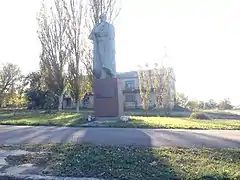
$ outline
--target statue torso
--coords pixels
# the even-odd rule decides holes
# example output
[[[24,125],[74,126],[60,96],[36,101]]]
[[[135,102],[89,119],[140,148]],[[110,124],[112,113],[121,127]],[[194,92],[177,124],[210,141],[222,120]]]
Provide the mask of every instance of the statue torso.
[[[106,22],[102,23],[104,24],[100,24],[95,27],[95,31],[94,32],[98,41],[108,40],[109,39],[109,35],[111,32],[111,24],[110,24]]]

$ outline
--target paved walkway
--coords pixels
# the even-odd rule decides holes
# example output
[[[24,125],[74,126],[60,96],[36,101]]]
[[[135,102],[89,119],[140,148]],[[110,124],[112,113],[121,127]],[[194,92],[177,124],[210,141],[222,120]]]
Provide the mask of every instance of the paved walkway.
[[[199,147],[205,146],[206,147],[214,147],[218,148],[233,147],[240,147],[240,131],[214,130],[194,130],[152,129],[110,128],[82,128],[60,127],[44,127],[40,126],[36,127],[22,126],[0,126],[0,144],[9,144],[42,143],[59,143],[63,142],[82,143],[82,142],[89,143],[105,145],[126,145],[145,146],[149,147],[156,146],[175,146],[190,147],[194,146]]]

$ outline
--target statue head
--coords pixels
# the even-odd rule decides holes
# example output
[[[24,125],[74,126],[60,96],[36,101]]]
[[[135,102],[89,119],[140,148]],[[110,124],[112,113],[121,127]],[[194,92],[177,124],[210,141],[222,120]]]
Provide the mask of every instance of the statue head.
[[[106,14],[101,14],[99,18],[101,22],[106,22],[107,18]]]

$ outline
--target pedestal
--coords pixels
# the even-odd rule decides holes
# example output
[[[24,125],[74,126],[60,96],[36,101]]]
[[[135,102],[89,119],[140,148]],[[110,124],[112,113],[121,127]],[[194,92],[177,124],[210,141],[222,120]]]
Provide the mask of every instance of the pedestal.
[[[108,78],[104,79],[97,79],[95,80],[93,85],[94,97],[94,114],[97,119],[112,118],[120,117],[124,114],[123,103],[123,95],[122,91],[121,82],[119,79],[115,78]]]

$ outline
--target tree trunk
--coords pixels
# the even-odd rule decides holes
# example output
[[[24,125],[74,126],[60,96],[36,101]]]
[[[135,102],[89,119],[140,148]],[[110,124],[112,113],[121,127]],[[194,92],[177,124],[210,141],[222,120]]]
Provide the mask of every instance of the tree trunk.
[[[169,117],[170,115],[170,108],[168,107],[164,107],[164,115],[165,117]]]
[[[62,111],[63,109],[63,95],[62,93],[59,97],[58,95],[59,99],[58,111]]]
[[[76,112],[79,113],[81,112],[79,110],[80,106],[79,101],[77,101],[76,104]]]

